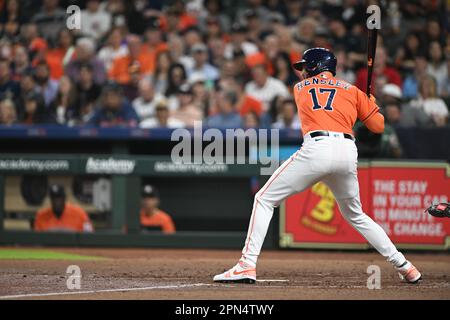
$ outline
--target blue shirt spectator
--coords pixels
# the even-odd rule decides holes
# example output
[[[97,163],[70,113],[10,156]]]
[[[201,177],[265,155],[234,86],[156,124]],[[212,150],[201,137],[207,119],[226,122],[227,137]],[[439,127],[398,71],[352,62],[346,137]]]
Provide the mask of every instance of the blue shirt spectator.
[[[235,92],[230,91],[228,92],[219,92],[217,95],[217,104],[219,111],[217,114],[212,115],[207,118],[206,123],[207,127],[224,128],[237,128],[241,127],[242,120],[239,114],[236,110],[235,106],[237,101],[237,96]]]

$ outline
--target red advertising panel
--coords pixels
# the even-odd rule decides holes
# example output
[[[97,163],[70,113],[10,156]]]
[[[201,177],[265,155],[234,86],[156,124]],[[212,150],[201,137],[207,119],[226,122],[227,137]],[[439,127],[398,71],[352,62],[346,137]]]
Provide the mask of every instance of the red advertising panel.
[[[394,243],[413,248],[448,248],[446,241],[450,234],[450,219],[444,218],[434,218],[424,211],[431,203],[446,202],[450,199],[450,179],[447,174],[446,164],[415,164],[401,163],[377,162],[358,168],[361,200],[365,212],[384,228]],[[289,198],[282,204],[280,212],[280,247],[367,248],[368,246],[364,238],[349,224],[343,219],[333,195],[329,188],[324,183],[318,183],[310,189]]]

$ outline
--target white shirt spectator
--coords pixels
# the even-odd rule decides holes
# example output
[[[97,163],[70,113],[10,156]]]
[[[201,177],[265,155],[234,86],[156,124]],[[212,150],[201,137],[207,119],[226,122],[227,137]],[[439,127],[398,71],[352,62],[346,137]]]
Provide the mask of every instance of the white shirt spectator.
[[[253,97],[262,102],[264,112],[267,112],[270,106],[271,101],[277,96],[286,97],[286,98],[290,96],[289,92],[286,86],[283,82],[278,79],[272,77],[268,77],[263,87],[259,87],[254,81],[249,82],[245,87],[245,92],[249,95]]]
[[[420,97],[421,98],[411,101],[411,106],[417,108],[422,108],[425,113],[430,116],[448,117],[449,115],[449,111],[444,101],[440,98],[430,98],[424,99]]]
[[[289,125],[282,119],[279,120],[272,124],[272,127],[275,129],[294,129],[298,130],[301,129],[301,124],[297,116],[293,119],[293,120]]]
[[[241,44],[241,49],[246,57],[247,56],[260,52],[258,48],[254,43],[246,41]],[[231,59],[233,58],[233,54],[234,48],[232,44],[227,44],[224,50],[224,57],[227,59]]]
[[[101,39],[104,35],[110,29],[111,25],[111,14],[98,8],[98,10],[94,12],[87,10],[81,10],[81,32],[86,36],[92,37],[97,40]]]
[[[447,73],[448,73],[446,64],[442,63],[435,67],[430,63],[429,62],[427,69],[427,74],[435,78],[437,87],[437,93],[440,97],[444,92],[445,90],[445,86],[447,85]]]
[[[110,70],[111,67],[113,62],[116,58],[124,57],[125,56],[129,53],[127,45],[123,44],[118,48],[116,49],[110,46],[106,46],[101,49],[98,54],[98,58],[104,63],[106,70]]]
[[[141,97],[137,97],[137,98],[133,100],[132,105],[139,117],[141,121],[141,122],[149,118],[151,118],[155,116],[155,109],[157,104],[165,100],[164,96],[158,93],[156,93],[151,101],[146,101]]]

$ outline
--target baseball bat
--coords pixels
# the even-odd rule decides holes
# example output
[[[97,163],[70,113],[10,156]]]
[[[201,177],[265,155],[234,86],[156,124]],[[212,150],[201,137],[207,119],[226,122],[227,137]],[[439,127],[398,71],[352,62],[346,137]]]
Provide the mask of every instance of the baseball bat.
[[[372,29],[368,29],[368,51],[367,64],[368,70],[367,75],[368,73],[367,84],[366,93],[369,97],[371,92],[372,80],[373,68],[375,59],[377,42],[377,37],[378,33],[376,28]]]

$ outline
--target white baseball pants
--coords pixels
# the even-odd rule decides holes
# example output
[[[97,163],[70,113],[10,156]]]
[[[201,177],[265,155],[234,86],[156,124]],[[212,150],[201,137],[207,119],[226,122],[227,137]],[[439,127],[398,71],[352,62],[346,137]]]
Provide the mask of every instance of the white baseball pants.
[[[301,148],[280,166],[255,196],[253,208],[246,241],[242,253],[244,260],[255,265],[265,238],[275,208],[285,199],[291,195],[305,190],[317,182],[322,181],[330,188],[334,195],[344,218],[382,255],[395,266],[400,266],[407,260],[396,248],[382,228],[363,212],[360,201],[357,173],[357,149],[354,141],[343,137],[342,133],[330,132],[330,136],[322,136],[311,138],[308,133],[304,138],[304,142]]]

